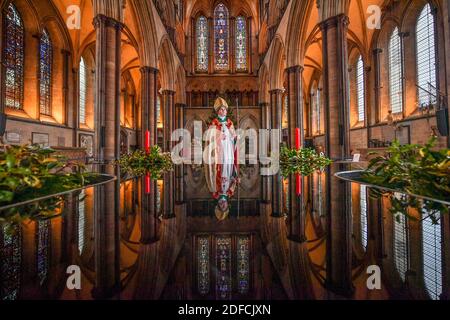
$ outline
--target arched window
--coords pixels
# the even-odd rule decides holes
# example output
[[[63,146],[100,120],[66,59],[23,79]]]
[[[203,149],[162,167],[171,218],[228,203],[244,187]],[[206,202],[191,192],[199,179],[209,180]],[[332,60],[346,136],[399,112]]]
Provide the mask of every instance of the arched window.
[[[437,93],[436,84],[436,76],[435,37],[435,32],[434,17],[432,13],[430,4],[426,4],[421,13],[417,21],[416,30],[417,60],[417,82],[419,87],[418,90],[418,101],[420,107],[432,105],[436,103],[436,97]]]
[[[85,125],[86,123],[86,112],[87,92],[87,76],[88,72],[87,71],[87,67],[85,61],[83,57],[81,57],[79,69],[79,123]]]
[[[39,52],[39,83],[40,105],[40,113],[43,115],[51,115],[51,98],[52,78],[53,56],[53,48],[52,44],[51,39],[46,29],[44,31],[40,39]]]
[[[313,104],[314,102],[315,121],[316,130],[316,134],[321,134],[321,91],[319,87],[318,86],[314,93],[313,100],[314,98]]]
[[[362,185],[361,184],[360,193],[360,221],[361,231],[360,229],[361,235],[361,243],[364,249],[367,249],[368,241],[368,225],[367,204],[367,187]]]
[[[365,88],[364,67],[364,63],[361,55],[359,55],[356,66],[356,81],[357,95],[358,117],[358,121],[361,122],[365,121]]]
[[[422,241],[423,263],[423,276],[426,290],[431,299],[435,300],[439,300],[442,293],[442,267],[441,256],[442,252],[441,241],[441,226],[433,223],[430,216],[422,221]]]
[[[398,28],[395,28],[390,38],[389,43],[389,77],[390,99],[392,113],[401,113],[403,110],[403,94],[402,71],[402,65],[401,40],[399,35]]]
[[[205,16],[200,16],[197,20],[196,26],[197,48],[197,71],[208,71],[209,53],[208,55],[209,49],[209,40],[208,42],[209,37],[208,22]]]
[[[216,6],[214,13],[214,35],[215,42],[214,46],[215,58],[215,66],[216,70],[228,70],[229,66],[229,13],[227,8],[222,2]]]
[[[236,45],[236,71],[247,71],[247,33],[246,18],[242,16],[238,16],[236,19],[236,42],[235,47]]]
[[[4,47],[5,85],[5,107],[13,109],[23,109],[23,94],[24,90],[23,86],[24,82],[24,29],[22,20],[19,13],[13,4],[10,4],[7,10],[4,23]]]

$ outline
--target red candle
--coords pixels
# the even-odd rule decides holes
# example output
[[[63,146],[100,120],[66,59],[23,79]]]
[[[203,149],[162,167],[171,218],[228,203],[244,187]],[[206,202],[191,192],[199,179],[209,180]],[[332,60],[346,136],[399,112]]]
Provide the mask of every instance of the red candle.
[[[145,136],[145,150],[147,154],[150,153],[150,131],[147,130]]]
[[[295,133],[295,145],[297,150],[300,150],[301,148],[301,133],[300,128],[296,128]],[[296,176],[296,192],[297,196],[300,196],[302,193],[302,180],[300,175],[298,173]]]
[[[145,192],[146,194],[150,194],[151,192],[151,180],[150,175],[148,172],[145,178]]]

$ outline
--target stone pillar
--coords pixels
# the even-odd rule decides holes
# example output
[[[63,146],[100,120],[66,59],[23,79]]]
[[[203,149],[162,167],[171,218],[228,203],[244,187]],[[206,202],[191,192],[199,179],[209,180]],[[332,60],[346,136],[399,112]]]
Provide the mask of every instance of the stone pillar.
[[[120,106],[121,32],[123,25],[117,20],[100,14],[95,17],[94,22],[96,33],[96,68],[95,79],[96,83],[95,108],[96,138],[96,156],[100,163],[100,172],[120,177],[119,168],[111,163],[120,157]],[[106,298],[114,295],[120,284],[119,249],[119,210],[120,178],[116,181],[96,188],[95,193],[95,212],[94,216],[95,222],[95,240],[96,254],[95,258],[96,280],[93,296],[97,298]]]
[[[209,74],[215,73],[214,72],[214,48],[215,44],[214,37],[214,22],[213,18],[209,17],[207,19],[208,23],[209,39],[209,56],[208,60],[209,66]],[[193,47],[196,48],[196,47],[197,46]]]
[[[163,106],[164,112],[164,152],[171,152],[173,144],[171,141],[171,135],[173,131],[174,127],[174,100],[175,92],[170,90],[164,90],[162,93]],[[169,172],[164,174],[164,180],[163,213],[163,217],[168,219],[173,218],[175,214],[174,207],[174,172]]]
[[[179,204],[183,204],[185,200],[184,195],[184,182],[185,168],[183,164],[175,167],[175,203],[179,205]],[[184,119],[186,104],[177,103],[175,106],[175,129],[184,129]],[[184,136],[183,141],[184,143]]]
[[[139,139],[139,144],[142,150],[145,148],[145,136],[147,131],[150,131],[150,143],[153,147],[157,142],[157,121],[156,116],[157,94],[157,80],[158,70],[151,67],[143,67],[140,69],[141,73],[141,113],[140,117],[141,121]],[[146,244],[150,244],[159,240],[159,235],[160,221],[156,209],[156,195],[157,185],[155,181],[150,181],[150,193],[146,193],[147,182],[144,177],[139,180],[140,195],[141,199],[140,203],[141,221],[141,243]]]
[[[303,105],[302,77],[303,67],[299,66],[294,66],[287,69],[288,83],[289,127],[289,142],[291,148],[295,148],[296,129],[300,128],[300,140],[301,146],[304,146],[305,141],[304,128],[304,117],[303,113],[304,103]],[[297,195],[296,188],[296,177],[291,175],[289,184],[290,188],[290,214],[288,228],[288,238],[293,241],[302,242],[306,241],[305,232],[306,212],[304,206],[304,200],[303,196],[305,189],[305,179],[301,176],[302,192],[300,196]]]
[[[404,63],[401,64],[402,76],[401,74],[402,80],[402,111],[403,117],[406,117],[406,102],[407,96],[406,98],[407,89],[406,91],[407,85],[405,76],[406,72],[405,73],[406,64]],[[410,36],[410,32],[399,32],[400,41],[401,47],[401,53],[402,61],[406,61],[405,52],[405,43],[406,39]]]
[[[279,133],[278,134],[278,138],[281,145],[282,137],[282,98],[283,90],[280,89],[270,90],[271,108],[271,129],[277,129]],[[272,217],[283,217],[283,179],[280,171],[279,173],[272,177]]]
[[[235,38],[236,32],[236,17],[230,17],[229,21],[230,33],[230,37],[229,50],[230,54],[229,55],[230,73],[236,73],[236,64],[237,66],[236,59],[236,40],[235,42],[236,36]]]
[[[265,129],[270,130],[271,126],[271,109],[269,103],[264,102],[260,103],[261,113],[261,129]],[[271,203],[271,180],[272,180],[270,176],[262,176],[261,181],[262,179],[262,203],[267,204]],[[266,153],[264,156],[268,156],[270,151],[269,146],[270,136],[268,133],[265,137],[267,140],[267,142],[263,141],[260,134],[260,150],[262,150]]]
[[[375,124],[380,122],[381,120],[381,110],[380,99],[381,79],[381,75],[380,54],[382,53],[382,49],[377,48],[373,50],[374,73],[374,111],[373,113],[374,119],[367,119],[368,123],[367,124],[369,128],[372,120]]]
[[[349,146],[350,136],[349,114],[348,61],[347,35],[349,20],[346,15],[341,14],[327,19],[320,24],[323,40],[323,79],[325,103],[326,133],[326,154],[336,162],[350,156],[350,150]],[[350,185],[335,178],[334,174],[338,171],[345,170],[344,165],[334,164],[327,169],[327,209],[328,225],[327,248],[327,269],[326,284],[329,289],[345,296],[349,296],[353,293],[352,276],[351,228]]]

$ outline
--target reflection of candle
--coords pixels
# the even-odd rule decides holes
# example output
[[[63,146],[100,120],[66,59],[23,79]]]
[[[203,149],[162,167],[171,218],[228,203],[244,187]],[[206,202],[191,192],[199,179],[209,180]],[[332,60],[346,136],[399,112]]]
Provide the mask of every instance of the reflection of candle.
[[[146,194],[150,194],[151,192],[151,182],[150,173],[147,173],[145,179],[145,192]]]
[[[145,136],[145,150],[148,155],[150,152],[150,132],[151,131],[147,130]]]
[[[302,193],[302,182],[301,178],[299,174],[297,174],[296,177],[296,192],[297,196],[300,196]],[[301,143],[300,128],[296,128],[295,133],[295,135],[296,149],[299,150],[301,149]]]

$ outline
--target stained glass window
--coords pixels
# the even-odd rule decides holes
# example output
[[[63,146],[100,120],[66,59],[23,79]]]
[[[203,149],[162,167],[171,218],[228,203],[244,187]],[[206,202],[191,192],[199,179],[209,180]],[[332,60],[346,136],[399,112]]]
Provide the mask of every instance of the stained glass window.
[[[51,227],[50,221],[38,221],[37,224],[37,272],[40,285],[43,285],[48,276],[49,264],[49,255],[50,251],[49,247],[50,231],[50,225]]]
[[[358,121],[363,122],[365,119],[365,94],[364,67],[364,63],[362,59],[362,58],[361,54],[358,58],[357,63],[356,73],[357,95],[358,117]]]
[[[198,291],[201,295],[205,295],[209,293],[210,289],[210,267],[209,263],[210,259],[210,243],[208,237],[199,237],[198,240],[198,272],[197,277]]]
[[[19,13],[13,4],[9,4],[6,15],[4,25],[4,37],[5,41],[4,54],[5,80],[5,105],[7,108],[18,109],[23,109],[23,90],[24,72],[24,29],[22,20]]]
[[[443,290],[442,287],[443,283],[442,268],[442,246],[441,225],[437,224],[434,224],[430,217],[428,217],[422,221],[422,240],[423,262],[423,274],[426,291],[431,299],[435,300],[439,300]],[[425,211],[424,214],[428,214]]]
[[[2,258],[0,261],[0,300],[18,300],[21,282],[20,279],[22,258],[21,254],[22,250],[21,246],[22,240],[22,232],[20,226],[13,227],[10,231],[5,225],[1,230],[2,238],[0,238],[0,255]]]
[[[418,98],[419,106],[427,106],[436,103],[436,95],[437,91],[436,86],[436,77],[435,36],[435,32],[434,17],[432,13],[430,4],[426,4],[421,13],[417,21],[416,29],[417,61],[417,80],[419,88],[418,89]]]
[[[217,288],[216,292],[218,300],[227,300],[231,299],[232,286],[231,275],[231,250],[232,244],[231,237],[218,237],[216,240],[216,263],[217,271],[216,284]]]
[[[86,124],[86,111],[87,91],[87,67],[85,61],[83,57],[81,57],[79,69],[79,120],[80,124]]]
[[[399,35],[398,28],[395,28],[390,38],[389,43],[389,77],[390,99],[392,113],[401,113],[403,110],[403,94],[402,71],[402,61],[401,44],[401,40]]]
[[[200,16],[197,21],[196,27],[197,43],[197,71],[208,71],[208,64],[209,60],[208,56],[209,50],[209,37],[208,22],[205,16]]]
[[[241,294],[247,294],[250,289],[250,236],[242,236],[238,238],[237,245],[237,265],[238,271],[237,269],[238,283],[238,292]]]
[[[39,79],[40,101],[40,113],[44,115],[51,115],[51,91],[52,75],[53,53],[53,49],[51,39],[46,29],[44,31],[40,39],[39,54]]]
[[[215,66],[217,70],[228,70],[229,66],[229,21],[228,17],[229,15],[227,7],[221,2],[215,9],[214,14],[215,19],[214,23],[215,55]]]
[[[236,18],[236,71],[246,71],[247,69],[247,33],[246,20],[244,16],[240,16]]]

